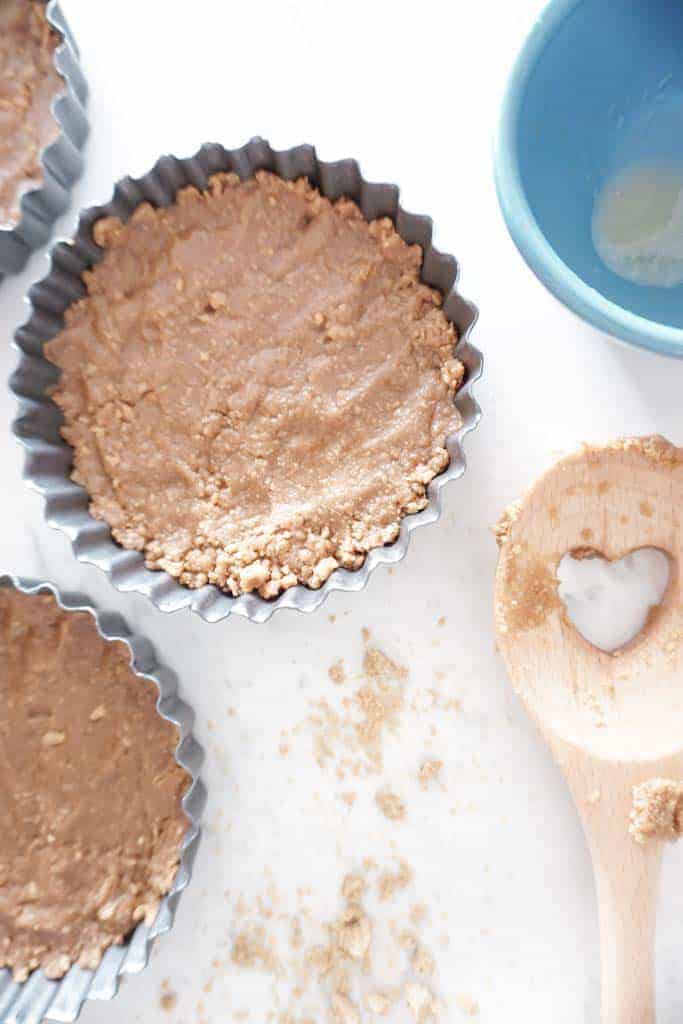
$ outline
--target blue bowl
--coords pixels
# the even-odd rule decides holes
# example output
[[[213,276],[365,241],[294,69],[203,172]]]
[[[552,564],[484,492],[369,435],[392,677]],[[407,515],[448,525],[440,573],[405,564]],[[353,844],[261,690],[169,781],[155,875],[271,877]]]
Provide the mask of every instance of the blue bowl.
[[[502,210],[512,238],[531,269],[558,299],[589,323],[617,338],[659,353],[683,358],[683,287],[664,288],[634,284],[614,274],[599,258],[592,241],[592,219],[595,197],[606,178],[627,165],[646,159],[683,161],[683,0],[552,0],[534,27],[517,61],[506,94],[496,148],[496,182]]]

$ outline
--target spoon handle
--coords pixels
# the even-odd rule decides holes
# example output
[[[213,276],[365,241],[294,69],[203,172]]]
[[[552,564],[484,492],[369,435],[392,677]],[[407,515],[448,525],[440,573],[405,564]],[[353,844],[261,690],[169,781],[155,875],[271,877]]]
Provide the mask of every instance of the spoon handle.
[[[657,906],[663,843],[653,838],[643,845],[636,842],[628,832],[633,785],[642,782],[647,769],[640,766],[596,759],[586,752],[559,744],[565,749],[555,750],[581,816],[592,858],[599,914],[602,986],[602,1024],[655,1024],[655,990],[654,957]],[[670,766],[655,763],[653,775]]]
[[[602,1024],[655,1024],[654,952],[657,900],[661,859],[661,844],[655,842],[651,850],[630,850],[623,840],[612,844],[609,850],[593,851],[593,858],[600,923],[602,990]]]

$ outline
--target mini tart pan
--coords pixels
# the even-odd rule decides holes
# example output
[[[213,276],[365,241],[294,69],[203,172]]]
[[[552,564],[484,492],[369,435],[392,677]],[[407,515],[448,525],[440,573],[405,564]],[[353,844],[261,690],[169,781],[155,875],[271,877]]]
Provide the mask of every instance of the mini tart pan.
[[[118,591],[143,593],[164,613],[188,607],[212,623],[237,613],[255,622],[266,622],[277,609],[288,608],[310,613],[320,607],[332,591],[358,591],[364,588],[377,565],[397,563],[405,556],[412,530],[436,521],[441,515],[442,488],[449,481],[461,477],[465,470],[463,439],[479,422],[481,412],[471,390],[482,371],[482,355],[468,340],[478,312],[457,290],[459,268],[455,259],[438,251],[432,244],[432,221],[427,217],[408,213],[400,206],[397,186],[367,182],[352,158],[332,163],[319,160],[313,147],[306,145],[275,152],[266,141],[256,138],[240,149],[228,150],[217,144],[206,144],[192,158],[161,157],[149,173],[139,179],[125,178],[116,185],[112,199],[107,204],[87,210],[81,216],[75,238],[52,248],[50,273],[30,290],[31,318],[14,335],[21,357],[10,386],[19,400],[19,412],[12,429],[26,451],[24,476],[28,484],[44,496],[47,523],[68,535],[77,558],[105,570]],[[166,572],[147,570],[142,553],[123,549],[113,539],[108,525],[90,516],[88,492],[71,480],[72,450],[60,436],[61,414],[47,392],[57,381],[60,371],[43,356],[43,345],[62,329],[64,310],[86,292],[80,275],[99,261],[103,252],[93,241],[93,224],[110,215],[126,221],[143,201],[162,207],[173,203],[179,190],[190,185],[204,190],[212,173],[230,171],[247,180],[262,168],[289,180],[304,176],[328,198],[350,197],[357,202],[367,220],[389,216],[403,240],[423,247],[422,281],[443,293],[443,310],[458,332],[455,353],[466,369],[464,382],[454,399],[461,416],[461,427],[446,439],[450,465],[428,485],[428,505],[421,511],[404,518],[396,541],[371,550],[359,570],[336,569],[319,590],[297,585],[269,601],[252,592],[234,597],[211,584],[195,591],[180,584]]]
[[[116,613],[99,613],[83,594],[61,594],[51,583],[3,575],[0,579],[0,587],[15,589],[29,595],[51,593],[64,611],[88,612],[93,618],[100,636],[107,641],[122,640],[130,650],[132,668],[139,677],[153,682],[159,691],[157,708],[160,715],[179,729],[180,738],[175,753],[176,762],[190,775],[191,782],[181,804],[188,819],[188,827],[181,846],[179,866],[171,890],[162,901],[153,924],[140,923],[125,944],[109,946],[96,970],[86,970],[74,964],[61,980],[47,980],[42,970],[35,970],[24,983],[14,983],[10,969],[0,969],[0,1024],[36,1024],[46,1018],[52,1021],[69,1022],[76,1020],[86,1000],[110,1000],[116,995],[122,975],[139,973],[147,966],[152,946],[157,938],[171,929],[181,895],[189,883],[200,837],[200,822],[206,799],[206,792],[199,774],[204,757],[204,751],[192,735],[194,712],[177,696],[177,680],[173,672],[157,662],[151,643],[143,637],[131,634],[122,618]]]
[[[21,272],[32,251],[44,245],[49,239],[54,222],[68,207],[71,188],[80,176],[83,168],[82,149],[88,135],[88,123],[85,112],[88,90],[78,59],[78,50],[61,10],[56,0],[48,0],[46,10],[47,21],[60,39],[53,56],[54,67],[65,83],[64,91],[54,99],[52,112],[60,131],[55,140],[41,152],[40,161],[43,173],[43,182],[38,188],[25,191],[20,197],[20,219],[13,227],[0,227],[0,282],[6,275]]]

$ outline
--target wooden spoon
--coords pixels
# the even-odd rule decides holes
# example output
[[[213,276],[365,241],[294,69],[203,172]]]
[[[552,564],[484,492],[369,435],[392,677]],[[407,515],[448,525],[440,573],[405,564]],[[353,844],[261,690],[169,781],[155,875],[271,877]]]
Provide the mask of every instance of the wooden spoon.
[[[640,846],[628,832],[634,787],[654,778],[683,780],[683,605],[680,570],[683,559],[683,450],[658,437],[619,441],[603,448],[587,448],[559,462],[537,482],[528,495],[505,514],[497,530],[501,547],[495,590],[496,625],[499,646],[513,685],[549,745],[567,781],[583,823],[593,861],[601,932],[603,1024],[651,1024],[654,1020],[654,939],[662,840],[654,836]],[[610,655],[587,643],[570,622],[557,592],[557,566],[567,551],[586,556],[596,552],[612,561],[643,547],[659,548],[670,557],[670,580],[661,604],[652,610],[640,635]]]

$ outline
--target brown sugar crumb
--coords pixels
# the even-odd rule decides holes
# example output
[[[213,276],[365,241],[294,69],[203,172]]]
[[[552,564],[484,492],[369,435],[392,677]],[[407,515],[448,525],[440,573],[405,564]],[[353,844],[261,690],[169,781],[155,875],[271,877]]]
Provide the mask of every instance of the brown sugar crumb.
[[[457,997],[457,1004],[461,1011],[469,1016],[476,1016],[479,1012],[479,1006],[478,1002],[468,995],[462,994]]]
[[[357,905],[352,905],[343,915],[338,928],[338,945],[340,950],[348,956],[354,959],[362,960],[368,954],[372,935],[370,920]]]
[[[46,345],[47,357],[63,371],[52,396],[64,414],[63,436],[74,450],[74,479],[89,491],[91,515],[109,524],[115,539],[123,548],[142,551],[150,569],[163,570],[191,589],[211,583],[234,595],[255,591],[268,600],[298,583],[318,589],[338,567],[359,569],[371,549],[395,541],[403,517],[427,506],[427,484],[449,464],[446,439],[461,423],[453,400],[465,371],[453,354],[456,332],[442,311],[442,295],[420,281],[422,249],[404,243],[387,217],[368,223],[351,199],[328,200],[304,179],[292,182],[262,170],[245,182],[233,174],[214,174],[206,191],[186,187],[166,209],[142,203],[126,224],[111,216],[95,223],[93,237],[104,250],[102,260],[83,275],[86,293],[65,312],[65,329]]]
[[[337,776],[341,781],[349,775],[357,777],[362,773],[378,773],[383,767],[383,742],[385,734],[396,729],[403,704],[403,683],[407,676],[407,670],[378,649],[374,648],[365,651],[363,666],[363,681],[354,693],[343,698],[339,711],[326,699],[312,701],[307,723],[312,728],[314,751],[317,762],[322,768],[332,761],[336,763]]]
[[[178,998],[176,993],[170,990],[166,990],[161,993],[159,1001],[161,1009],[169,1013],[173,1011],[176,1007]]]
[[[288,909],[277,900],[273,885],[255,898],[255,905],[250,909],[241,897],[233,904],[235,916],[250,914],[251,922],[245,940],[238,947],[241,964],[267,971],[273,999],[273,1009],[267,1019],[280,1024],[319,1024],[352,1020],[362,1024],[386,1015],[409,995],[418,1012],[415,1020],[431,1021],[439,1011],[438,1001],[426,984],[436,970],[434,959],[422,942],[419,928],[424,915],[408,930],[406,921],[387,913],[371,916],[365,905],[366,896],[374,887],[375,875],[381,868],[370,858],[365,858],[356,870],[345,875],[340,886],[342,906],[331,922],[315,921],[306,906],[309,889],[298,889],[299,909]],[[393,976],[391,983],[375,978],[375,949],[383,950],[382,974],[388,966]],[[412,881],[412,873],[405,863],[400,864],[401,887]],[[284,938],[282,958],[274,958],[275,931]],[[290,991],[289,1005],[283,1007],[281,1001],[283,985]],[[269,953],[277,965],[276,971],[268,967]],[[410,987],[416,974],[420,982],[414,990]],[[325,1005],[315,1013],[313,1002]],[[423,999],[423,989],[429,993],[429,999]],[[321,943],[321,932],[327,938]]]
[[[440,1004],[431,991],[425,985],[418,983],[409,983],[405,985],[406,1002],[417,1024],[426,1024],[437,1019],[440,1013]]]
[[[560,600],[558,592],[558,581],[555,569],[541,562],[521,568],[515,557],[514,544],[507,560],[503,565],[506,579],[506,601],[499,609],[501,620],[498,626],[500,633],[515,632],[519,633],[540,627],[551,612],[560,606]]]
[[[333,683],[337,685],[342,685],[346,679],[346,675],[344,667],[344,663],[342,659],[338,659],[335,663],[331,665],[328,671],[328,674]]]
[[[336,1024],[360,1024],[360,1016],[356,1005],[345,995],[341,993],[335,993],[332,997],[330,1006],[332,1021]]]
[[[359,903],[362,899],[365,891],[366,883],[362,876],[355,874],[349,874],[343,879],[341,892],[344,899],[353,903]]]
[[[231,961],[240,968],[248,968],[259,967],[268,972],[274,972],[277,968],[277,958],[270,942],[266,934],[265,927],[260,924],[250,924],[241,930],[235,938],[231,953]]]
[[[405,667],[398,664],[385,653],[378,648],[368,647],[364,655],[363,670],[367,680],[382,684],[392,681],[404,682],[408,676],[408,671]]]
[[[161,901],[173,884],[188,823],[181,805],[190,778],[174,759],[178,730],[156,712],[157,688],[133,673],[129,649],[121,642],[103,640],[90,613],[62,611],[51,594],[28,595],[0,588],[0,744],[12,768],[3,778],[4,801],[11,810],[12,826],[0,832],[0,965],[12,969],[16,981],[24,981],[34,969],[42,968],[48,978],[61,978],[73,964],[96,969],[106,948],[123,942],[139,921],[154,922]],[[93,702],[105,712],[93,717]]]
[[[630,816],[629,833],[637,843],[644,844],[650,839],[677,840],[683,831],[683,782],[655,778],[633,788],[633,806]]]
[[[522,505],[521,501],[517,500],[509,505],[503,512],[498,521],[493,528],[493,532],[499,547],[503,545],[509,536],[513,525],[519,517]]]
[[[55,97],[65,91],[65,86],[54,66],[54,53],[59,40],[47,21],[45,4],[31,0],[4,0],[0,5],[0,139],[0,225],[13,226],[20,220],[20,201],[23,193],[40,186],[43,181],[43,171],[40,161],[41,152],[56,139],[59,129],[51,110]]]
[[[419,781],[422,788],[427,789],[430,782],[439,778],[443,766],[443,762],[439,760],[425,760],[421,766],[419,772]]]
[[[367,995],[365,1001],[366,1008],[372,1013],[382,1016],[388,1014],[393,1004],[393,1000],[387,993],[381,992],[372,992]]]
[[[435,960],[431,953],[422,946],[418,946],[413,955],[412,962],[413,970],[418,974],[426,976],[430,976],[434,974],[435,968]]]
[[[423,904],[415,904],[411,907],[410,918],[413,924],[417,925],[421,925],[427,917],[428,913],[427,907]]]
[[[378,881],[378,894],[381,901],[385,901],[391,899],[399,891],[408,887],[411,883],[413,879],[413,872],[410,866],[404,861],[402,861],[397,872],[384,871],[380,875]]]
[[[376,794],[375,801],[384,816],[389,819],[395,821],[402,821],[406,815],[406,807],[404,802],[399,796],[388,790],[383,790]]]
[[[662,436],[658,435],[644,437],[619,439],[609,444],[608,447],[627,452],[634,451],[657,463],[665,464],[673,468],[683,465],[683,449],[678,448]],[[586,451],[590,454],[594,449],[590,446],[586,446]]]
[[[518,501],[511,504],[503,513],[494,531],[500,549],[499,572],[503,574],[505,599],[497,604],[497,629],[500,634],[519,633],[540,627],[554,610],[561,607],[555,566],[540,559],[534,560],[529,559],[524,540],[515,529],[522,510],[522,502]]]
[[[369,682],[357,691],[354,698],[354,706],[361,717],[354,722],[354,728],[358,742],[370,761],[379,769],[383,762],[381,746],[384,731],[395,727],[398,713],[403,705],[402,691],[396,687]]]

